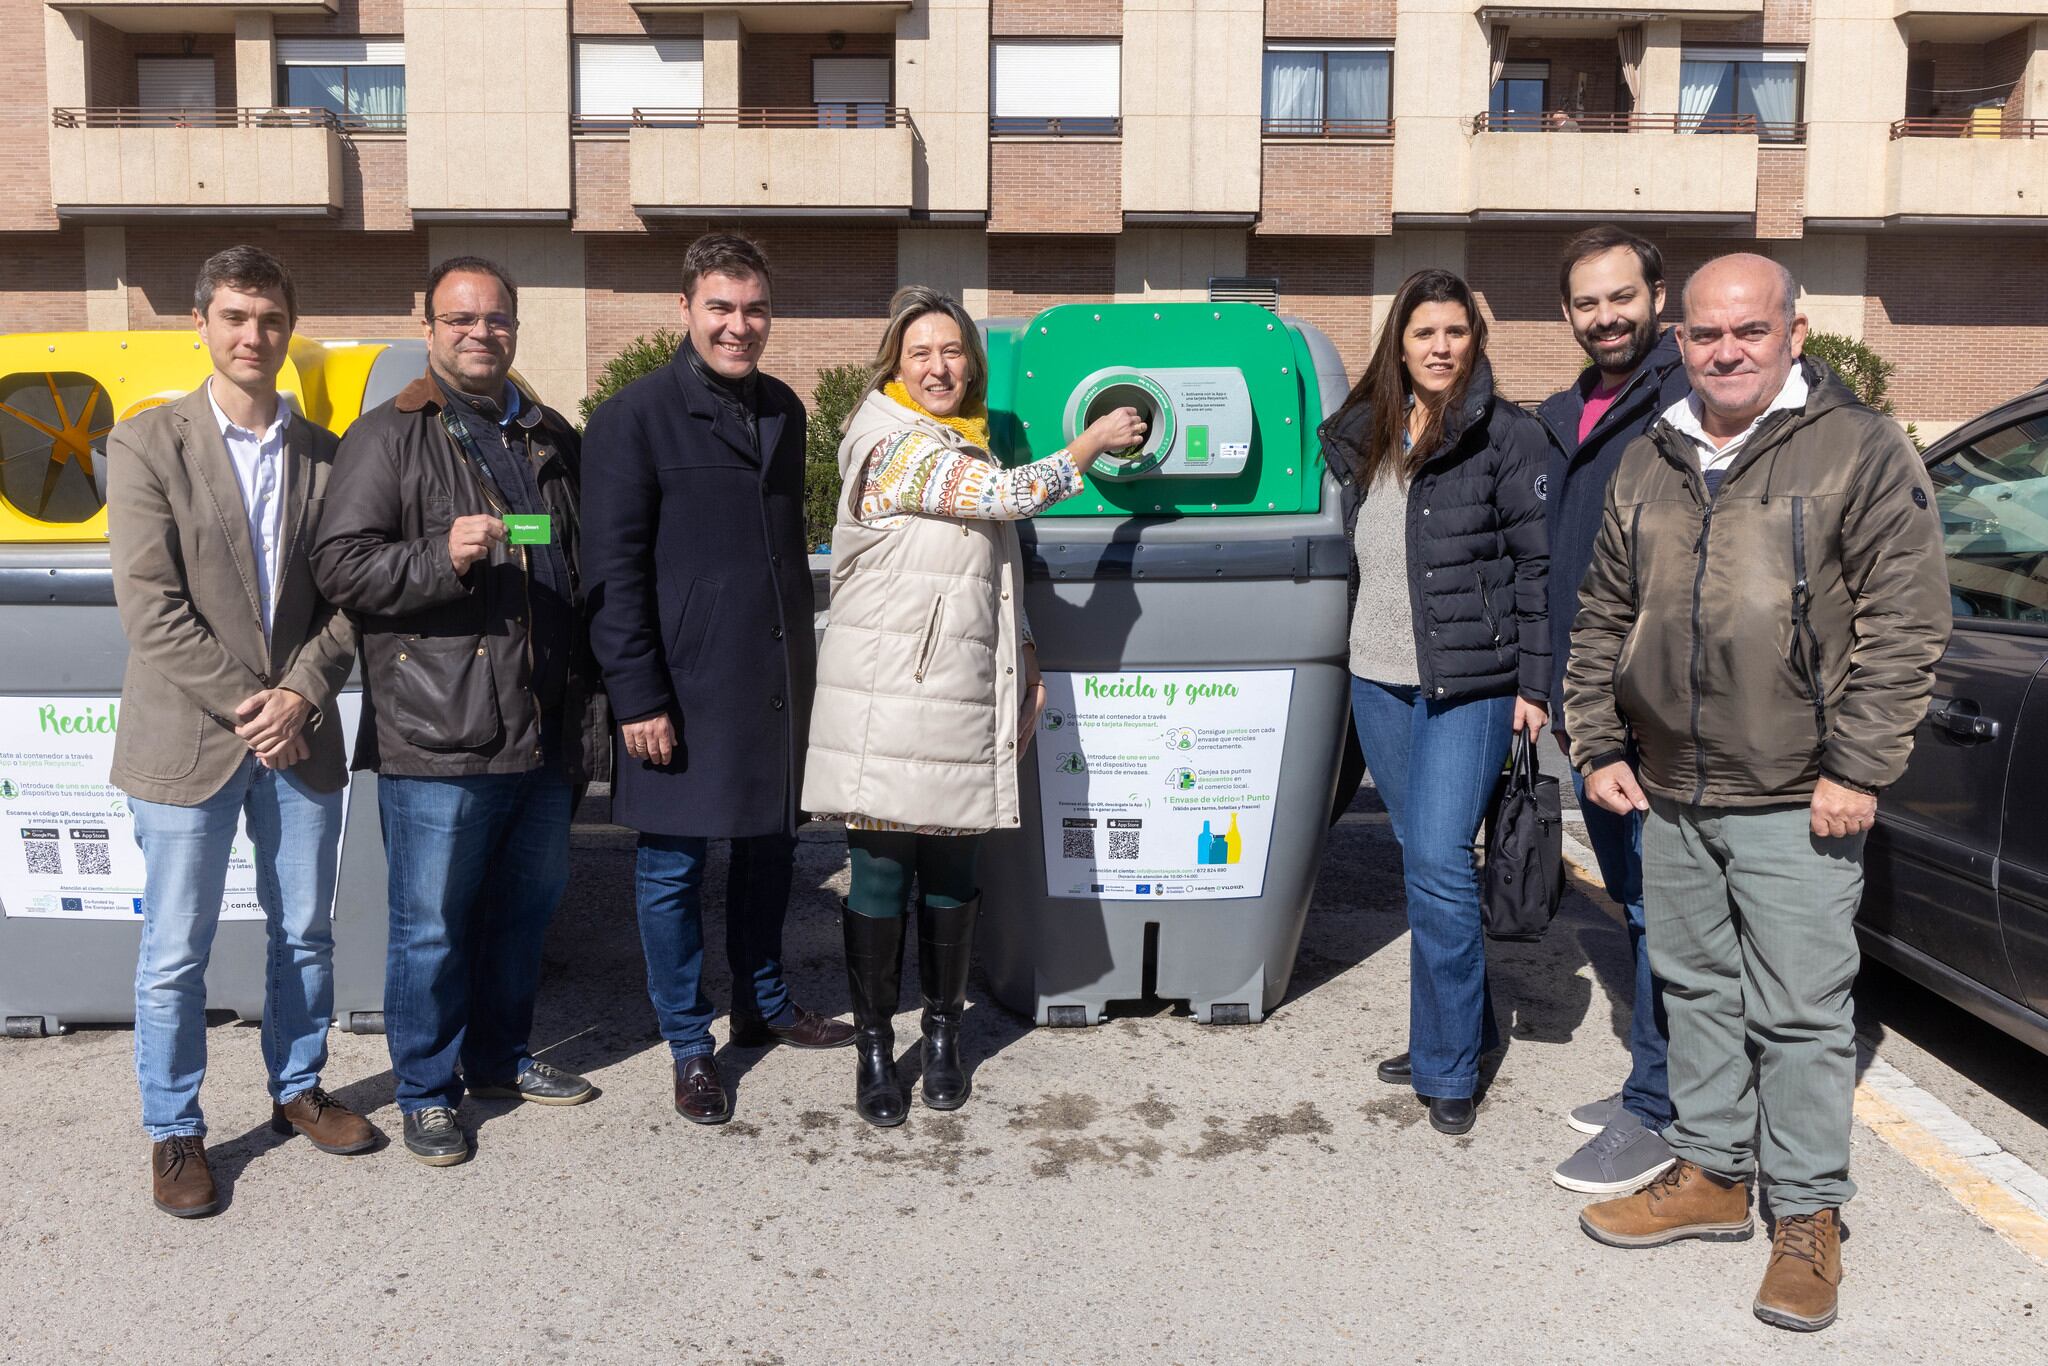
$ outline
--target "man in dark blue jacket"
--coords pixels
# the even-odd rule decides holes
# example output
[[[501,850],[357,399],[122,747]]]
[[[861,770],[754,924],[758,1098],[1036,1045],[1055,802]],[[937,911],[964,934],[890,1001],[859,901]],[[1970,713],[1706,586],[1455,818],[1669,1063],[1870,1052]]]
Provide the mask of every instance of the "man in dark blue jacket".
[[[726,893],[726,940],[733,981],[730,1039],[735,1045],[841,1046],[852,1042],[852,1027],[798,1007],[782,978],[782,932],[791,886],[815,667],[812,591],[804,533],[805,410],[793,390],[757,369],[772,323],[769,266],[756,245],[742,237],[715,232],[695,241],[684,256],[682,309],[688,335],[671,364],[627,386],[594,413],[586,433],[583,520],[591,641],[619,727],[612,819],[640,832],[636,866],[637,905],[651,999],[675,1064],[674,1108],[695,1123],[723,1123],[732,1110],[713,1060],[712,1007],[702,985],[701,885],[709,840],[732,842]]]
[[[1574,383],[1541,404],[1537,411],[1551,443],[1549,622],[1552,635],[1552,698],[1561,697],[1580,585],[1592,558],[1609,482],[1626,447],[1689,389],[1673,332],[1658,333],[1665,293],[1661,253],[1653,244],[1614,226],[1586,230],[1567,245],[1559,268],[1563,313],[1591,362]],[[1621,1092],[1571,1111],[1571,1127],[1594,1136],[1553,1172],[1553,1179],[1566,1189],[1595,1194],[1631,1192],[1660,1174],[1674,1159],[1660,1134],[1673,1118],[1666,1080],[1667,1030],[1660,983],[1652,977],[1644,936],[1640,815],[1620,816],[1585,802],[1579,786],[1588,839],[1609,892],[1625,909],[1634,965],[1634,1009],[1629,1040],[1633,1067]],[[1565,739],[1562,711],[1553,710],[1553,729],[1561,745]]]

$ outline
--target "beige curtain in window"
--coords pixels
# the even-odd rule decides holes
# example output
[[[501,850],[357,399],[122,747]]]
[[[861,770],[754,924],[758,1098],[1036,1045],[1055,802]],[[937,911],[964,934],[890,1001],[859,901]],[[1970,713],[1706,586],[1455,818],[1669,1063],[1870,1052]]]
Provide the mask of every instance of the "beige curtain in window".
[[[1632,98],[1632,108],[1641,111],[1642,89],[1642,65],[1645,52],[1646,39],[1644,26],[1638,24],[1621,28],[1617,34],[1618,51],[1624,80]]]
[[[1493,24],[1489,31],[1490,68],[1489,89],[1498,85],[1502,77],[1507,59],[1509,43],[1509,27],[1505,24]]]

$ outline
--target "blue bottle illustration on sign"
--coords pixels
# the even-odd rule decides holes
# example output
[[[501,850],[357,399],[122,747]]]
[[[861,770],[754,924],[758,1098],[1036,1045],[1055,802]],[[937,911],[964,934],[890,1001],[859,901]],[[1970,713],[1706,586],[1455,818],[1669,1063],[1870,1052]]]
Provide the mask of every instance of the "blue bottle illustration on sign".
[[[1205,820],[1198,840],[1197,861],[1199,865],[1220,865],[1228,862],[1228,845],[1226,836],[1213,833],[1210,821]]]

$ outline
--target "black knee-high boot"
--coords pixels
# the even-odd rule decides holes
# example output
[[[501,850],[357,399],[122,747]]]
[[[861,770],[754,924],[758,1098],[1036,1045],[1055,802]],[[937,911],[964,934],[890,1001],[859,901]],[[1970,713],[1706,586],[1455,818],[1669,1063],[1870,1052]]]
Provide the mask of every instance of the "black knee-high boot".
[[[919,972],[922,1002],[922,1094],[924,1105],[937,1110],[957,1110],[969,1097],[970,1085],[960,1058],[959,1035],[971,962],[974,925],[979,901],[978,896],[955,907],[936,907],[919,900]]]
[[[858,914],[842,904],[842,925],[855,1024],[856,1080],[856,1110],[870,1124],[886,1127],[902,1124],[907,1114],[907,1103],[894,1061],[893,1017],[899,999],[904,928],[903,917],[876,918]]]

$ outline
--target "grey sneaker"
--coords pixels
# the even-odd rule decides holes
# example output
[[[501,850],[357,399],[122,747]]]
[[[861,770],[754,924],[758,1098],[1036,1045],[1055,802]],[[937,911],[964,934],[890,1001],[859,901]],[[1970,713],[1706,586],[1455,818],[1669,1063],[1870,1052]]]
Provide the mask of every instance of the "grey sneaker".
[[[471,1094],[479,1097],[517,1099],[544,1105],[576,1105],[591,1099],[597,1093],[587,1078],[533,1060],[514,1082],[470,1087]]]
[[[1624,1110],[1617,1118],[1553,1171],[1553,1182],[1566,1189],[1592,1195],[1626,1194],[1641,1188],[1674,1164],[1676,1157],[1660,1135],[1648,1129],[1635,1115]]]
[[[1616,1118],[1624,1112],[1621,1093],[1618,1092],[1605,1098],[1579,1106],[1569,1113],[1567,1121],[1572,1129],[1588,1135],[1597,1135],[1613,1123]]]
[[[429,1166],[449,1166],[466,1161],[471,1155],[467,1137],[457,1121],[454,1111],[446,1107],[431,1107],[403,1117],[403,1144],[416,1159]]]

